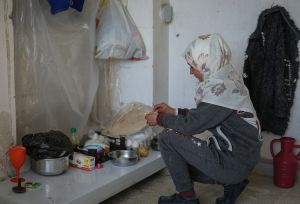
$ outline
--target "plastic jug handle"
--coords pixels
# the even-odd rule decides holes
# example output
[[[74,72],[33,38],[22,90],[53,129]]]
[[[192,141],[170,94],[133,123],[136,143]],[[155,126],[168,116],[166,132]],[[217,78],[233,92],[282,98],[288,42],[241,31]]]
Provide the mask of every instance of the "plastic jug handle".
[[[273,159],[275,156],[273,148],[274,143],[279,142],[280,142],[280,139],[273,139],[270,144],[270,151]]]
[[[296,157],[298,161],[299,159],[300,161],[300,151],[299,151]],[[300,148],[300,145],[294,145],[294,148]]]

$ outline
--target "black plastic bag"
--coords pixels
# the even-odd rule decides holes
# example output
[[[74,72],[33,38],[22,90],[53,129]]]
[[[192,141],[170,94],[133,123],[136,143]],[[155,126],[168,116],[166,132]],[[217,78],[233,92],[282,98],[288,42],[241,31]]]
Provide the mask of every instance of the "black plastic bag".
[[[63,133],[59,131],[57,131],[51,130],[51,131],[44,133],[29,134],[24,136],[22,139],[23,146],[26,148],[28,156],[35,160],[45,159],[49,159],[62,157],[73,154],[73,151],[72,144],[69,138]]]

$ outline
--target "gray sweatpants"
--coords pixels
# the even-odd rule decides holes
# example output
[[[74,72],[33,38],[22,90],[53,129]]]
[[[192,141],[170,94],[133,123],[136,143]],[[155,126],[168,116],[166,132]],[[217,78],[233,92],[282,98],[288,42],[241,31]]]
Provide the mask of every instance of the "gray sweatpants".
[[[231,153],[219,151],[211,141],[208,147],[206,142],[196,138],[193,138],[196,143],[191,140],[192,138],[176,134],[174,131],[163,131],[159,136],[159,147],[164,161],[169,171],[177,191],[180,192],[189,191],[193,189],[193,181],[196,181],[206,183],[219,183],[228,184],[237,183],[245,179],[249,175],[250,171],[241,165],[236,161]]]

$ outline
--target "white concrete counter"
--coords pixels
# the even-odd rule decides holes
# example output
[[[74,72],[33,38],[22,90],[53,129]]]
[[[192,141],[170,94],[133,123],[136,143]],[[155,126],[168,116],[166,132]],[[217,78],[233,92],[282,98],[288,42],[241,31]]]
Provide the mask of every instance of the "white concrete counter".
[[[165,167],[160,152],[154,151],[150,151],[148,158],[143,158],[135,165],[128,167],[119,167],[112,165],[110,161],[103,163],[104,167],[103,168],[90,171],[84,171],[74,168],[69,168],[65,174],[57,176],[42,176],[30,171],[20,175],[26,179],[26,182],[39,182],[43,185],[37,189],[31,189],[23,194],[16,194],[11,189],[15,184],[7,180],[0,183],[0,204],[97,204],[102,201],[140,181]]]

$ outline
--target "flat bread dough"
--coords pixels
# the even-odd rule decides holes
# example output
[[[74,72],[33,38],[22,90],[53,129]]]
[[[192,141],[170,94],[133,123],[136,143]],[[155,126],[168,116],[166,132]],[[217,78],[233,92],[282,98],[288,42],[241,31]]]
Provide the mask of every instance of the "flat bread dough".
[[[130,105],[121,110],[112,120],[102,131],[105,134],[111,136],[126,136],[134,134],[140,131],[144,128],[146,127],[147,123],[145,117],[146,114],[150,111],[149,107],[141,104],[130,104]]]

